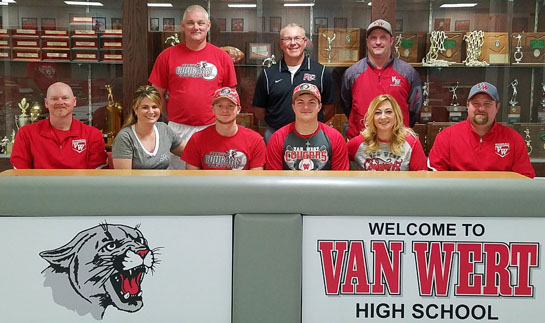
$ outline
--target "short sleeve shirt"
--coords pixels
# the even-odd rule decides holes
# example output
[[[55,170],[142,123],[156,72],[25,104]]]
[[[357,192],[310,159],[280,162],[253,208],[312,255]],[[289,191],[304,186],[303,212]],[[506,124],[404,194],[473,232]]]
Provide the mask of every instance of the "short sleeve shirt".
[[[169,159],[170,151],[180,145],[182,140],[177,134],[164,123],[158,121],[154,126],[156,138],[155,147],[153,152],[146,150],[138,138],[134,129],[134,125],[121,129],[114,141],[112,149],[112,157],[118,159],[132,159],[132,169],[167,169],[169,165]]]

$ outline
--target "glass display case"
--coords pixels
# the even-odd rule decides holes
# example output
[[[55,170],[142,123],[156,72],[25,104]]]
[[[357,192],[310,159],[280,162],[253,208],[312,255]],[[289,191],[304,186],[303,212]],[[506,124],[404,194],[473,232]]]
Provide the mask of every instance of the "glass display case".
[[[4,140],[1,151],[0,161],[3,167],[9,155],[12,142],[17,129],[25,123],[47,118],[47,111],[44,106],[44,99],[48,86],[55,82],[62,81],[71,86],[77,99],[74,115],[76,119],[105,131],[108,129],[107,120],[108,91],[106,85],[112,86],[114,98],[121,97],[123,80],[122,61],[122,32],[121,1],[105,1],[102,6],[70,5],[62,1],[20,0],[0,3],[0,63],[2,67],[0,74],[0,139]],[[32,107],[35,117],[31,119],[19,117],[32,111],[24,112],[20,104],[23,99]]]
[[[473,1],[437,0],[271,0],[244,0],[164,1],[170,7],[156,7],[157,0],[141,1],[130,1],[145,9],[137,20],[147,31],[147,76],[151,70],[156,57],[162,50],[183,40],[180,24],[182,11],[189,5],[199,4],[209,11],[212,25],[208,38],[210,42],[225,49],[234,60],[242,108],[239,122],[262,133],[267,125],[254,118],[252,100],[257,78],[265,67],[281,60],[282,54],[279,44],[281,27],[293,22],[303,25],[309,42],[306,50],[309,56],[331,69],[337,91],[336,116],[327,122],[342,132],[346,131],[347,119],[344,115],[339,95],[342,76],[347,68],[366,55],[365,29],[372,20],[383,17],[393,25],[395,39],[394,54],[417,69],[426,90],[425,104],[415,127],[427,151],[431,148],[435,134],[445,127],[464,118],[464,107],[470,87],[479,81],[487,81],[498,86],[502,108],[496,119],[519,131],[525,139],[533,162],[545,162],[545,77],[543,72],[545,64],[545,19],[542,14],[544,3],[539,0],[479,0]],[[24,97],[29,103],[39,102],[42,107],[42,117],[46,116],[42,103],[46,87],[54,81],[66,81],[73,87],[78,99],[76,118],[105,129],[108,100],[106,85],[112,85],[113,97],[118,101],[123,97],[123,84],[128,76],[123,74],[123,52],[128,50],[131,41],[123,43],[122,22],[135,17],[122,17],[122,1],[104,1],[102,6],[70,6],[59,0],[44,2],[33,0],[20,0],[0,7],[0,60],[3,66],[0,83],[0,137],[9,139],[16,129],[15,116],[21,113],[18,104]],[[124,102],[125,110],[130,102]]]

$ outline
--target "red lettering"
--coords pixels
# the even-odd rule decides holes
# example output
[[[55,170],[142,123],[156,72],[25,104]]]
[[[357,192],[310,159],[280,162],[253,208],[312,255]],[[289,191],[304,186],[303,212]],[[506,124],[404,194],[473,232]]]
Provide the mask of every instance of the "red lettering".
[[[419,295],[432,296],[432,290],[435,285],[435,295],[440,296],[448,296],[448,290],[450,275],[452,260],[455,244],[454,242],[413,242],[413,252],[415,255],[420,293]]]
[[[318,252],[320,252],[322,267],[322,273],[324,278],[326,294],[339,294],[340,281],[345,253],[346,253],[348,245],[347,241],[318,241]]]
[[[514,296],[533,296],[533,286],[530,281],[530,267],[537,267],[538,263],[538,244],[536,243],[531,244],[513,243],[511,246],[511,265],[518,267],[518,277],[517,282],[514,288]]]
[[[484,250],[486,262],[485,283],[483,290],[483,295],[497,295],[508,296],[512,294],[512,288],[510,284],[510,273],[508,269],[510,259],[509,254],[509,248],[507,245],[500,243],[484,243]]]
[[[400,295],[400,290],[401,275],[400,270],[401,264],[400,260],[401,254],[404,250],[404,243],[401,241],[389,241],[390,249],[388,252],[385,241],[372,241],[372,251],[374,254],[375,267],[374,276],[374,283],[372,287],[372,294],[384,294],[384,282],[388,286],[389,294]]]
[[[342,286],[342,294],[350,294],[354,293],[354,287],[356,287],[355,292],[357,294],[368,294],[370,290],[370,287],[368,283],[363,241],[350,241],[350,247],[344,282]]]
[[[455,286],[455,295],[480,295],[482,288],[482,274],[475,274],[475,262],[482,262],[482,243],[458,243],[457,248],[459,259],[459,274],[458,285]]]

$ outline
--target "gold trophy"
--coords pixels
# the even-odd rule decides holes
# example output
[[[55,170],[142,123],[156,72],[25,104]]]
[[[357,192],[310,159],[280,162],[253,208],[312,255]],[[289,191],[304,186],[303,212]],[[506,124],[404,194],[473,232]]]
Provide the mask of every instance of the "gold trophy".
[[[18,129],[19,129],[25,125],[31,123],[31,119],[27,112],[26,112],[29,107],[29,103],[27,102],[26,98],[23,98],[18,105],[18,106],[21,110],[22,111],[20,115],[15,115],[15,121],[17,128]]]
[[[113,143],[113,140],[121,128],[121,120],[122,106],[118,103],[115,102],[113,97],[112,88],[110,85],[105,85],[108,92],[108,102],[106,116],[106,122],[105,129],[103,129],[103,136],[106,140],[106,146],[111,147]]]
[[[30,114],[31,122],[33,123],[39,120],[41,113],[41,107],[39,103],[37,102],[35,102],[32,106],[30,110]]]

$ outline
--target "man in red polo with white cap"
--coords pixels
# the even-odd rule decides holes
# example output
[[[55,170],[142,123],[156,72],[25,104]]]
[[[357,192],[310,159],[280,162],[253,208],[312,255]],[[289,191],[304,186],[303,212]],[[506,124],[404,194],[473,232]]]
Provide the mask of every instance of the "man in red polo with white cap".
[[[294,88],[292,99],[292,108],[295,114],[295,121],[281,128],[272,135],[267,146],[267,157],[266,170],[349,170],[349,163],[346,142],[341,134],[337,130],[318,121],[318,113],[322,106],[321,101],[321,94],[315,84],[303,83]]]
[[[370,102],[380,94],[389,94],[395,98],[401,109],[403,116],[403,122],[406,127],[412,127],[418,119],[420,109],[422,105],[422,89],[419,74],[412,66],[392,55],[392,47],[395,41],[390,23],[382,19],[378,19],[370,24],[367,29],[367,56],[357,62],[345,71],[343,77],[341,91],[341,97],[345,113],[349,119],[347,137],[350,139],[358,135],[364,128],[364,118]]]
[[[468,114],[467,120],[446,128],[437,135],[428,159],[428,165],[430,169],[440,171],[513,171],[531,178],[535,177],[535,172],[530,162],[525,142],[518,132],[496,122],[495,117],[500,107],[498,92],[495,86],[487,82],[482,82],[473,86],[470,91],[467,102]]]
[[[239,96],[236,90],[228,87],[217,89],[213,96],[212,108],[216,121],[214,125],[197,132],[191,137],[184,150],[181,159],[187,163],[186,169],[190,170],[201,169],[214,169],[233,170],[264,169],[266,148],[263,138],[258,133],[236,124],[236,119],[241,109]]]

